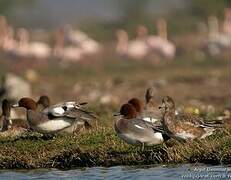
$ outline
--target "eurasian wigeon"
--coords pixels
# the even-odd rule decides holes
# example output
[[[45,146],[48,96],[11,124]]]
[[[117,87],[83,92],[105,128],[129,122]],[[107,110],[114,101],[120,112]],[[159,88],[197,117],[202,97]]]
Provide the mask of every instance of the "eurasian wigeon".
[[[167,96],[162,99],[162,105],[159,107],[163,115],[162,120],[163,127],[166,133],[171,137],[180,140],[196,139],[197,138],[202,139],[210,135],[212,135],[216,127],[218,127],[218,126],[204,122],[203,118],[198,117],[191,114],[185,114],[175,115],[175,104],[172,98],[168,96]]]
[[[28,130],[29,128],[29,126],[25,120],[19,119],[11,119],[11,106],[10,102],[6,99],[5,98],[2,102],[2,113],[3,123],[1,131],[3,132],[9,130]]]
[[[143,120],[139,118],[137,118],[137,112],[135,108],[130,104],[125,104],[121,107],[119,115],[122,115],[116,121],[114,126],[115,130],[119,137],[129,144],[138,145],[142,145],[142,150],[146,144],[146,146],[149,146],[156,145],[161,143],[168,139],[169,138],[165,135],[161,135],[163,134],[154,130],[155,129],[154,125]]]
[[[63,130],[61,131],[70,133],[78,129],[85,128],[94,127],[96,126],[97,128],[97,119],[98,119],[95,114],[86,110],[85,110],[84,106],[88,103],[86,102],[82,102],[80,103],[72,101],[66,102],[61,102],[57,104],[50,106],[50,99],[48,96],[44,95],[40,97],[37,103],[37,111],[39,108],[42,109],[42,112],[50,116],[50,117],[55,116],[62,116],[66,111],[70,111],[70,109],[75,109],[73,113],[77,116],[79,120],[74,123],[70,128]]]
[[[133,98],[128,101],[129,104],[133,105],[133,108],[134,106],[137,112],[139,117],[143,119],[145,121],[153,123],[157,123],[160,122],[161,116],[161,114],[155,106],[149,105],[148,107],[150,108],[147,108],[147,104],[149,103],[144,104],[146,105],[144,106],[142,101],[140,99],[136,98]]]
[[[50,105],[50,100],[48,96],[46,95],[42,95],[42,97],[41,95],[39,99],[36,103],[37,107],[36,109],[37,111],[41,111],[49,107]]]
[[[90,118],[95,118],[92,114],[80,109],[79,107],[72,104],[71,108],[68,103],[64,106],[64,104],[60,107],[57,105],[52,106],[47,108],[40,112],[36,111],[37,107],[36,103],[33,99],[29,98],[21,98],[18,103],[13,106],[14,107],[23,107],[27,109],[27,119],[29,124],[32,129],[41,133],[45,133],[52,134],[61,132],[75,124],[76,122],[80,122],[89,120],[90,122]],[[59,110],[53,110],[55,106]],[[69,133],[73,133],[73,131],[68,131]],[[74,130],[74,127],[70,129]]]

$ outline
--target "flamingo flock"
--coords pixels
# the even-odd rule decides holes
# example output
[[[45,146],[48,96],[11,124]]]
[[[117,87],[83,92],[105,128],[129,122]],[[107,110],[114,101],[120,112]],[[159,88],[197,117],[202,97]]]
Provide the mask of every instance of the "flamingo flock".
[[[206,45],[208,50],[211,55],[215,55],[220,54],[222,50],[229,50],[231,47],[231,9],[229,8],[225,8],[224,11],[224,20],[222,24],[219,24],[219,22],[218,18],[214,15],[209,16],[208,19],[208,36],[207,45]]]
[[[148,35],[148,29],[143,25],[138,26],[137,31],[137,37],[133,40],[129,40],[127,32],[124,30],[118,30],[116,34],[117,38],[117,45],[116,50],[119,55],[127,56],[133,58],[138,59],[142,59],[147,56],[151,53],[155,53],[162,57],[163,58],[168,59],[172,59],[175,57],[176,51],[176,47],[174,43],[169,40],[168,41],[167,32],[167,22],[162,18],[157,21],[157,35]]]
[[[84,56],[93,55],[98,53],[101,51],[101,47],[100,43],[94,40],[84,33],[79,30],[73,30],[72,26],[67,26],[60,28],[54,33],[53,38],[53,42],[54,42],[53,46],[47,43],[40,41],[34,41],[30,40],[30,34],[28,30],[24,28],[20,28],[15,31],[8,23],[4,16],[0,16],[0,49],[7,54],[22,58],[33,58],[41,60],[47,59],[51,57],[55,57],[62,60],[69,61],[78,61],[82,60]]]
[[[85,33],[79,29],[75,29],[70,25],[63,26],[57,29],[51,34],[49,34],[52,40],[52,43],[45,42],[31,39],[31,33],[25,28],[15,29],[9,24],[4,16],[0,16],[0,50],[5,53],[14,57],[44,60],[51,58],[59,59],[59,60],[67,62],[76,62],[83,61],[86,57],[98,55],[103,52],[107,52],[107,46],[100,43],[90,37]],[[167,22],[164,18],[160,18],[156,21],[155,26],[156,34],[149,34],[150,29],[143,25],[138,25],[136,31],[136,37],[132,39],[125,29],[118,29],[116,32],[117,41],[113,44],[115,45],[114,52],[121,57],[126,57],[131,59],[143,61],[152,58],[171,60],[176,57],[176,50],[177,48],[175,43],[169,39]],[[229,50],[231,47],[231,8],[224,8],[224,18],[223,23],[220,23],[215,15],[209,16],[207,24],[203,24],[203,40],[203,47],[205,51],[212,55],[218,55],[224,50]]]

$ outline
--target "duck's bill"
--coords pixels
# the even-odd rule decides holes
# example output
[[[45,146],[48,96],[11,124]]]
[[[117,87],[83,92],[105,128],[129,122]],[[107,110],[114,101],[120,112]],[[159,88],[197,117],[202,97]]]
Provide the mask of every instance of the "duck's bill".
[[[122,114],[118,113],[116,114],[112,115],[114,116],[120,116]]]
[[[14,104],[10,107],[14,108],[19,107],[19,104],[17,103],[15,104]]]

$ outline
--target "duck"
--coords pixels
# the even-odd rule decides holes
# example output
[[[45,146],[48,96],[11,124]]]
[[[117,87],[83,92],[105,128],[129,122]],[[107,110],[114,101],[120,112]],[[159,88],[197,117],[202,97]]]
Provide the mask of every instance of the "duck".
[[[215,124],[206,123],[203,118],[190,114],[183,114],[175,115],[175,104],[173,99],[169,96],[164,96],[166,97],[163,97],[161,106],[159,107],[162,114],[162,123],[164,131],[166,132],[168,136],[180,141],[192,140],[195,139],[204,139],[204,138],[213,134],[218,126]]]
[[[29,130],[29,126],[27,122],[25,120],[21,119],[12,119],[11,116],[11,104],[9,100],[5,99],[2,102],[2,114],[3,122],[1,132],[4,132],[10,130],[14,130],[25,131]]]
[[[83,102],[79,103],[74,101],[65,102],[61,102],[51,106],[50,103],[50,98],[46,95],[42,95],[37,102],[37,109],[51,117],[54,116],[62,116],[62,114],[71,109],[75,108],[80,109],[77,111],[76,109],[76,114],[81,120],[76,121],[72,126],[61,131],[62,132],[72,133],[78,129],[81,130],[86,128],[88,129],[96,126],[96,129],[98,125],[97,122],[98,117],[92,112],[87,111],[83,108],[87,103],[88,102]]]
[[[151,88],[149,88],[146,90],[145,97],[145,105],[143,104],[141,100],[137,98],[133,98],[128,101],[128,103],[133,105],[138,113],[139,113],[139,117],[140,117],[145,121],[156,124],[160,123],[161,117],[161,113],[159,112],[157,100],[155,99],[154,98],[153,91],[155,91]]]
[[[80,109],[78,105],[76,105],[76,102],[67,102],[61,103],[48,107],[41,111],[37,111],[37,105],[36,103],[33,99],[25,97],[19,100],[18,103],[13,105],[13,107],[22,107],[26,109],[27,111],[27,119],[28,123],[32,129],[40,133],[45,134],[53,134],[66,132],[69,133],[73,133],[73,131],[77,128],[70,128],[72,127],[79,123],[83,124],[90,121],[90,118],[95,118],[92,113],[90,113],[86,111]],[[69,131],[65,130],[70,127]]]
[[[61,102],[43,109],[42,112],[43,113],[44,113],[52,118],[53,117],[58,117],[62,116],[67,112],[73,113],[72,114],[72,116],[76,116],[79,120],[74,124],[81,125],[82,125],[88,128],[95,126],[97,126],[97,121],[98,117],[92,112],[90,112],[84,109],[84,107],[87,103],[88,102],[83,102],[79,103],[74,101],[69,101],[67,102]],[[48,101],[48,96],[43,96],[43,101]],[[44,103],[47,104],[45,103],[47,102],[42,102],[44,108]],[[73,127],[75,127],[74,125]],[[41,100],[41,97],[40,98]]]
[[[155,130],[155,126],[152,124],[137,117],[137,112],[135,108],[135,107],[130,104],[126,103],[128,104],[124,104],[121,106],[119,114],[114,115],[119,116],[114,125],[115,132],[116,132],[119,137],[120,138],[126,142],[126,143],[134,145],[142,145],[142,151],[144,148],[144,146],[151,146],[163,143],[165,140],[170,139],[166,135],[159,132]]]
[[[46,95],[42,95],[42,97],[41,95],[36,103],[37,108],[35,109],[38,111],[42,111],[50,106],[50,98]]]

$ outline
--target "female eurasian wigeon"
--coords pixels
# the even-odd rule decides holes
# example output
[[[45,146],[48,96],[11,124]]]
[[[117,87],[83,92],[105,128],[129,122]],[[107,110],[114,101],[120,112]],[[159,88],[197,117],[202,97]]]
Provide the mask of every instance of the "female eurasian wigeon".
[[[137,118],[137,112],[135,108],[130,104],[125,104],[121,107],[119,115],[121,115],[121,117],[117,119],[114,126],[115,130],[119,137],[129,144],[141,144],[143,149],[145,145],[148,146],[156,145],[161,143],[168,139],[168,137],[159,132],[155,131],[154,129],[155,129],[154,125],[145,121],[141,119]]]
[[[215,130],[216,124],[213,124],[205,123],[202,118],[189,114],[185,114],[175,115],[175,104],[172,98],[168,96],[167,96],[162,99],[162,104],[160,107],[163,117],[162,116],[162,121],[163,127],[165,131],[170,137],[180,140],[194,139],[198,138],[201,139],[213,134],[214,130]]]
[[[31,128],[38,132],[51,134],[58,133],[63,131],[65,132],[72,133],[76,129],[72,127],[70,131],[65,131],[65,129],[71,127],[77,122],[81,122],[90,121],[90,118],[95,118],[92,113],[82,110],[76,105],[72,102],[61,103],[60,102],[61,106],[56,105],[45,108],[42,112],[36,111],[37,107],[36,103],[33,99],[29,98],[21,98],[18,103],[13,106],[16,107],[23,107],[27,109],[27,119],[29,124]],[[72,106],[69,105],[72,104]]]
[[[5,98],[2,102],[2,111],[3,123],[1,131],[3,132],[9,130],[25,130],[29,129],[29,126],[25,120],[19,119],[11,119],[11,106],[10,102],[6,99]]]
[[[48,96],[44,95],[42,95],[42,97],[41,95],[39,99],[36,103],[37,107],[36,109],[37,111],[41,111],[49,107],[50,105],[50,100]]]
[[[141,100],[137,98],[133,98],[128,101],[129,104],[133,105],[133,108],[134,106],[137,112],[139,117],[143,119],[143,120],[148,122],[155,123],[160,122],[161,117],[161,113],[157,110],[157,108],[146,102],[145,107],[143,104]],[[147,108],[147,104],[148,106],[150,108]]]

